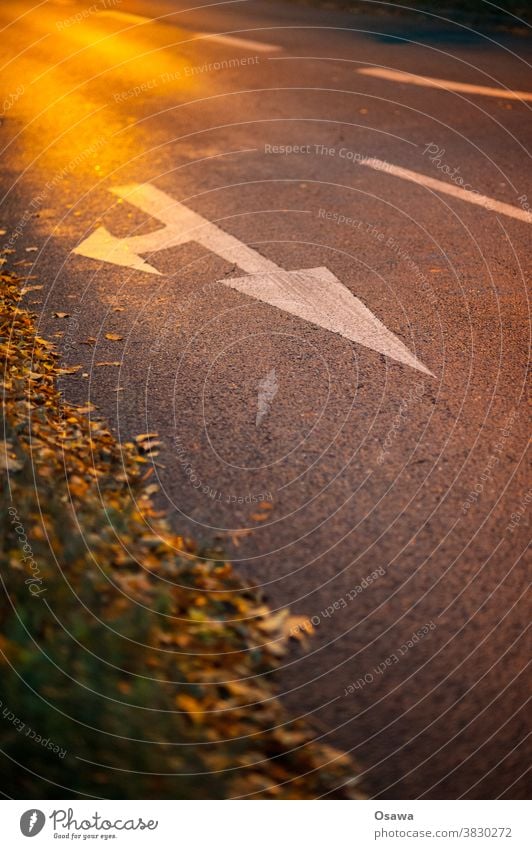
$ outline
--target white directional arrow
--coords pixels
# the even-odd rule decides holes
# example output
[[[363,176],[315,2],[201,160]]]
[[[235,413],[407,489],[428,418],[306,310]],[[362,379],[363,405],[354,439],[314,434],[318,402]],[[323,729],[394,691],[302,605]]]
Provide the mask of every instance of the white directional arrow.
[[[112,193],[134,205],[166,225],[162,228],[144,235],[121,238],[114,237],[105,227],[100,227],[84,241],[74,249],[74,253],[155,274],[161,273],[142,259],[140,254],[148,254],[192,241],[196,242],[248,273],[255,273],[281,270],[278,266],[184,205],[176,201],[150,184],[132,184],[111,189]]]
[[[434,376],[385,325],[325,267],[319,267],[289,272],[282,270],[236,278],[227,278],[220,282],[245,294],[283,310],[365,346],[429,375]]]
[[[150,184],[132,184],[114,188],[112,192],[165,224],[163,228],[144,235],[121,238],[115,237],[105,227],[100,227],[73,250],[76,254],[154,274],[161,274],[140,256],[188,242],[194,241],[246,272],[244,277],[226,278],[218,282],[356,342],[427,374],[433,375],[384,324],[325,267],[286,271],[237,239]]]

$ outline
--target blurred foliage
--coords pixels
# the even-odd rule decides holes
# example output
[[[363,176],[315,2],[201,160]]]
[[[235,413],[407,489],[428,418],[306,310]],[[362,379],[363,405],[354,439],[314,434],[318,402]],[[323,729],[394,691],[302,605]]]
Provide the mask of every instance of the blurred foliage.
[[[36,335],[34,317],[22,307],[18,280],[4,273],[1,277],[1,351],[3,363],[4,429],[1,457],[3,496],[0,509],[2,531],[0,620],[1,624],[0,747],[3,753],[1,791],[14,798],[53,798],[93,796],[107,798],[228,798],[249,793],[256,798],[356,797],[353,762],[346,756],[318,742],[305,722],[289,720],[275,695],[271,673],[285,653],[292,620],[286,610],[274,615],[244,584],[217,552],[196,551],[193,543],[173,534],[151,502],[149,480],[153,462],[131,442],[120,446],[102,422],[91,417],[91,411],[64,403],[55,383],[60,370],[52,344]],[[60,755],[47,748],[47,740],[65,753]]]

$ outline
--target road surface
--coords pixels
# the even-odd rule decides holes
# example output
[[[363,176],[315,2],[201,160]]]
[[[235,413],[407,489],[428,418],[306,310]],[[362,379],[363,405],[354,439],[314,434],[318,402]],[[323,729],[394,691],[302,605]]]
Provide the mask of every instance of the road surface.
[[[157,498],[175,526],[205,543],[215,540],[276,609],[287,606],[314,625],[313,639],[286,657],[278,679],[291,714],[309,717],[319,736],[354,753],[368,794],[382,798],[524,798],[528,765],[526,556],[531,495],[525,455],[528,443],[525,383],[531,350],[527,284],[532,228],[530,159],[532,43],[509,34],[478,35],[463,25],[358,15],[283,2],[226,2],[190,9],[185,2],[15,2],[0,6],[3,107],[0,137],[3,154],[1,245],[16,270],[28,277],[27,302],[37,311],[41,332],[57,342],[65,364],[83,367],[64,379],[64,394],[78,404],[90,399],[124,441],[142,432],[158,433]]]

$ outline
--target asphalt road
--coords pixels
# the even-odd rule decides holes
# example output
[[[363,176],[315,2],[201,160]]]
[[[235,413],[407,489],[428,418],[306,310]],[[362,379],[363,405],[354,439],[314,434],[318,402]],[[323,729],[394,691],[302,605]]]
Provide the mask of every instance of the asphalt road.
[[[216,539],[275,608],[286,605],[315,622],[313,641],[291,653],[278,677],[284,698],[294,715],[309,715],[319,735],[355,753],[367,792],[381,798],[524,798],[530,757],[527,716],[527,549],[531,493],[525,453],[528,443],[525,382],[529,360],[530,322],[527,288],[532,221],[477,202],[481,196],[526,212],[532,200],[530,102],[507,93],[532,91],[532,42],[506,34],[477,35],[466,27],[381,15],[373,19],[282,2],[228,2],[187,11],[186,2],[100,2],[95,4],[11,2],[0,6],[3,109],[0,138],[3,154],[1,238],[16,269],[29,277],[27,299],[39,315],[42,332],[58,341],[65,364],[84,367],[64,380],[65,396],[79,404],[90,398],[123,440],[145,431],[159,433],[158,497],[176,527],[205,542]],[[148,182],[287,271],[325,266],[415,355],[425,372],[217,281],[245,276],[243,270],[195,241],[171,245],[144,258],[160,275],[71,253],[100,225],[118,237],[155,231],[162,223],[108,190]],[[358,73],[374,66],[500,91],[458,91]],[[363,163],[372,157],[422,176],[424,185]],[[470,194],[447,194],[425,178]],[[330,313],[343,314],[331,294]]]

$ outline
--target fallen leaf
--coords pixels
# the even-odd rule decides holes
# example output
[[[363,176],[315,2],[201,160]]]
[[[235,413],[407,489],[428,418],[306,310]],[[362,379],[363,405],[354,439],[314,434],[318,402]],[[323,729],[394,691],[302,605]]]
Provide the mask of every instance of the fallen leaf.
[[[0,442],[0,470],[9,471],[18,471],[24,466],[16,457],[8,456],[8,452],[13,452],[13,444],[8,440]]]
[[[232,543],[235,547],[239,547],[240,543],[239,542],[240,538],[242,538],[251,535],[252,531],[249,529],[236,529],[238,530],[231,531],[226,534],[227,537]]]
[[[34,246],[30,247],[28,247],[24,250],[27,252],[34,252],[38,251],[38,247]]]
[[[273,613],[269,616],[258,623],[259,629],[264,632],[273,634],[276,632],[284,632],[286,627],[286,621],[288,618],[288,613],[287,609],[280,609],[277,613]]]
[[[158,453],[157,449],[161,446],[161,442],[157,440],[148,440],[138,444],[138,449],[143,453],[151,453],[154,457],[154,451],[157,455]]]
[[[314,629],[310,620],[303,616],[289,616],[284,624],[284,628],[285,636],[295,638],[293,639],[302,640],[307,635],[313,634]]]
[[[57,374],[60,375],[69,375],[77,373],[82,367],[82,365],[75,365],[77,366],[73,366],[64,368],[60,368],[57,370]]]
[[[53,317],[57,318],[62,319],[69,317],[70,317],[70,314],[65,312],[54,312],[53,315]]]
[[[192,696],[185,694],[180,694],[175,699],[177,707],[188,714],[194,722],[201,721],[204,713],[200,702]]]
[[[119,341],[123,340],[123,336],[120,335],[115,333],[105,333],[105,338],[110,341]]]
[[[149,439],[152,439],[159,436],[159,434],[155,432],[150,432],[152,433],[146,433],[140,434],[134,438],[137,443],[142,442],[143,442]]]
[[[117,367],[121,365],[120,361],[100,361],[102,362],[97,362],[96,365],[97,367],[106,366],[115,366]]]

